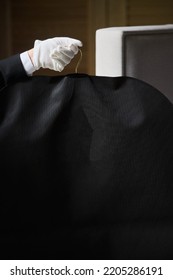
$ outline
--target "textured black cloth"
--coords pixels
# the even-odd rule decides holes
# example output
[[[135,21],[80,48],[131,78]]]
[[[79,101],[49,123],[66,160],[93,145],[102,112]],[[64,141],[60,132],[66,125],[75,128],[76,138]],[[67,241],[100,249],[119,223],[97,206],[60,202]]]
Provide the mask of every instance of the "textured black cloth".
[[[53,77],[41,76],[24,79],[2,90],[0,96],[0,176],[1,180],[0,195],[0,259],[173,259],[173,106],[165,96],[154,88],[136,79],[124,77],[109,78],[75,74],[65,76]]]

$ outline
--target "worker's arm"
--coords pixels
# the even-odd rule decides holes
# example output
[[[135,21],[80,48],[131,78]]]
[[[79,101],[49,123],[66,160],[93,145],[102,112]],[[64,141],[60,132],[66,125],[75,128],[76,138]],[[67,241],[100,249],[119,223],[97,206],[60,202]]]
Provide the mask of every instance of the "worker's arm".
[[[18,80],[27,76],[27,75],[23,66],[22,62],[20,58],[20,54],[16,54],[16,55],[10,57],[2,60],[0,60],[0,89],[4,88],[7,84],[10,84]]]
[[[47,68],[52,70],[61,72],[65,67],[66,65],[70,63],[72,59],[78,52],[78,48],[82,46],[82,42],[78,40],[72,38],[66,37],[56,37],[41,41],[37,39],[34,43],[34,47],[27,51],[20,54],[15,55],[0,61],[0,90],[7,85],[29,75],[41,68]]]

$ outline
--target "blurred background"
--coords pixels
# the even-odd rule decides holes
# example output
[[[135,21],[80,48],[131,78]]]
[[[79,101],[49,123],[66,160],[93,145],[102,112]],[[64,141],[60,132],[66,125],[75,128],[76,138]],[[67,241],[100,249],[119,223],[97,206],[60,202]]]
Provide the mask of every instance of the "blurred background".
[[[152,25],[165,24],[169,24],[173,23],[173,0],[64,0],[1,0],[0,5],[0,33],[1,37],[0,52],[0,59],[32,48],[35,40],[38,39],[42,40],[53,37],[65,36],[80,39],[84,45],[82,49],[83,54],[83,58],[78,70],[81,73],[95,75],[95,33],[97,29],[102,28],[120,26]],[[74,72],[79,56],[78,54],[71,64],[67,66],[65,70],[60,75]],[[35,74],[44,75],[52,75],[59,74],[49,70],[40,70]]]

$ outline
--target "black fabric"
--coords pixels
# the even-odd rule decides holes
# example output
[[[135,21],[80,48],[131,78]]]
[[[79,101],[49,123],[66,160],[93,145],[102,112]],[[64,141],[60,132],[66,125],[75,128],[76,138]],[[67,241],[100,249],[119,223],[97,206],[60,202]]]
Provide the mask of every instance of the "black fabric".
[[[121,77],[114,78],[89,76],[77,74],[65,76],[53,77],[41,76],[29,78],[5,88],[0,95],[0,176],[1,180],[0,195],[0,259],[173,259],[173,106],[164,95],[149,85],[133,78]]]

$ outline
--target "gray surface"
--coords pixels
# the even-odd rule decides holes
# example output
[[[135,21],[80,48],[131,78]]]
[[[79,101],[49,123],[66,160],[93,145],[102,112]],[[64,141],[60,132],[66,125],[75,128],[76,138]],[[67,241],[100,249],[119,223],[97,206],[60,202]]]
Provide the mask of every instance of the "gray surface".
[[[168,97],[173,104],[173,31],[166,33],[164,30],[164,33],[157,33],[157,32],[149,34],[131,34],[124,37],[124,48],[123,52],[124,56],[123,63],[123,74],[129,76],[137,78],[147,82],[155,87]]]

